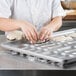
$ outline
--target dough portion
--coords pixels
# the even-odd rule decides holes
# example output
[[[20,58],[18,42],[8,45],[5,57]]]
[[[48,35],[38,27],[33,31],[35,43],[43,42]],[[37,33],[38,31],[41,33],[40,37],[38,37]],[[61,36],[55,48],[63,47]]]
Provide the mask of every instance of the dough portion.
[[[68,35],[68,36],[76,38],[76,33],[72,33]]]
[[[7,39],[12,41],[13,40],[21,40],[23,38],[23,34],[22,31],[10,31],[12,32],[8,32],[8,34],[6,36]]]
[[[66,41],[70,41],[74,39],[73,38],[68,36],[66,37],[65,38]]]
[[[56,41],[65,41],[65,36],[56,36],[58,37],[54,37],[53,40]]]
[[[52,39],[55,41],[59,41],[62,42],[65,41],[69,41],[73,39],[71,37],[59,36],[58,36]]]

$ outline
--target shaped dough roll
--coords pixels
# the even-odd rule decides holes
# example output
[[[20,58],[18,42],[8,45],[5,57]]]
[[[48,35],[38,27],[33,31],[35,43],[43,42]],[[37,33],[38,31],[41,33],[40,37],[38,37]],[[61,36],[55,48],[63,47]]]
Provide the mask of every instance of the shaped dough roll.
[[[23,38],[23,34],[22,31],[16,31],[18,30],[15,31],[7,32],[6,38],[9,40],[21,40]]]
[[[67,36],[70,36],[76,38],[76,33],[72,33]]]
[[[52,39],[55,41],[60,41],[61,42],[65,41],[69,41],[73,40],[72,37],[66,36],[68,37],[63,36],[59,36]]]
[[[53,40],[56,41],[65,41],[65,39],[66,41],[65,36],[57,36],[59,37],[54,37]]]

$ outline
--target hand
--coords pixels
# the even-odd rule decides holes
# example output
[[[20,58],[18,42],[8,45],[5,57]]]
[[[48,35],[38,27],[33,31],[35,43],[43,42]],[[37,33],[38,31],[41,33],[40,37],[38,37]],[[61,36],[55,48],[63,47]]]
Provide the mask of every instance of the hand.
[[[53,29],[49,24],[45,26],[41,29],[41,30],[39,34],[39,38],[40,40],[45,42],[46,40],[50,40],[51,36],[52,38]]]
[[[35,43],[38,39],[37,31],[35,27],[36,26],[34,26],[30,23],[26,22],[28,23],[23,22],[21,28],[21,29],[23,32],[27,40],[31,42],[29,43]]]

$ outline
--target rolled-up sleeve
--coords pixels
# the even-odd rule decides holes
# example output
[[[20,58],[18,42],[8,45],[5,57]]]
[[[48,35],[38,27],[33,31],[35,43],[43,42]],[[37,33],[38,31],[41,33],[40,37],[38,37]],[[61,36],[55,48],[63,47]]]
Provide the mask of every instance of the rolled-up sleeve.
[[[58,16],[64,16],[62,17],[66,16],[66,14],[64,10],[61,5],[61,1],[59,0],[53,0],[52,9],[52,18],[54,18]]]
[[[11,15],[11,7],[10,0],[0,0],[0,17],[7,18],[9,18]]]

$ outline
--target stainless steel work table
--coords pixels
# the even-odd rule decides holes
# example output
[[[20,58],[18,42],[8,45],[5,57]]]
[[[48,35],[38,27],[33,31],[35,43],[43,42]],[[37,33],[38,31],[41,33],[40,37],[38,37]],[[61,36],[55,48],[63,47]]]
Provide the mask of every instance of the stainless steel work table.
[[[58,68],[51,65],[48,65],[36,62],[31,62],[27,60],[23,57],[17,56],[12,56],[12,55],[7,53],[7,50],[1,47],[0,48],[0,69],[18,69],[22,70],[20,69],[33,70],[45,70],[43,69],[48,70],[64,70],[59,68]],[[4,36],[5,35],[0,35],[0,43],[7,41],[6,40]],[[75,66],[71,68],[66,69],[69,70],[67,69],[72,70],[76,70],[76,66]]]

